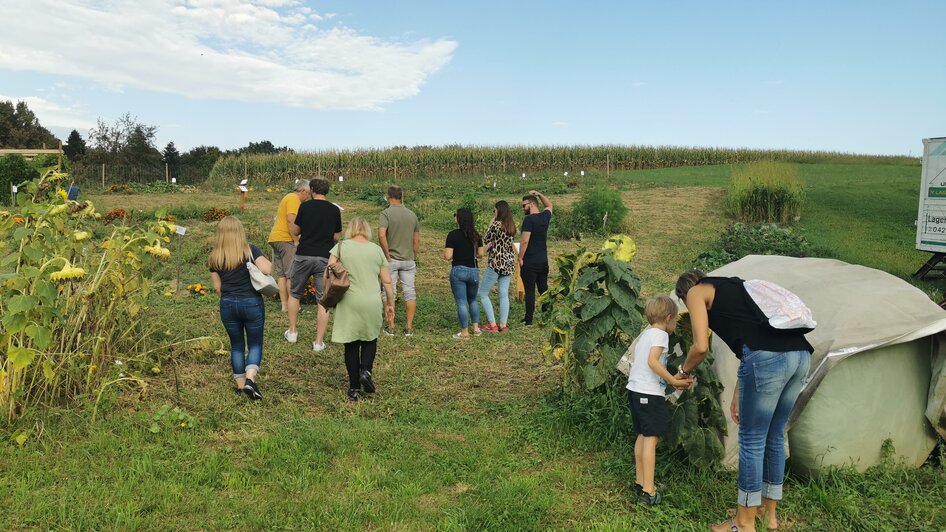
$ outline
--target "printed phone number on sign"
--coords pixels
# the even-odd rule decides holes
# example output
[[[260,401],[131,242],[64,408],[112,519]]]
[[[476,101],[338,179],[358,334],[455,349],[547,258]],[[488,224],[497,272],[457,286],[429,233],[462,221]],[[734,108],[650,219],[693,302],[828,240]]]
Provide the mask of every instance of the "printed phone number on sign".
[[[946,235],[946,225],[942,225],[938,226],[931,226],[924,228],[924,234],[935,234]]]

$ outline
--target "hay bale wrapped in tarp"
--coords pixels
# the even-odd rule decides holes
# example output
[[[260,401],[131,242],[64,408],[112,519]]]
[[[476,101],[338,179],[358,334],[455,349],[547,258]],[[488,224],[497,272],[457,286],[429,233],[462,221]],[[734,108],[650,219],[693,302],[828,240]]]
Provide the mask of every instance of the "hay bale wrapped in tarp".
[[[897,459],[915,467],[925,462],[936,442],[935,428],[946,439],[946,363],[946,313],[920,290],[898,278],[878,270],[827,259],[772,256],[747,256],[709,274],[713,276],[736,276],[745,279],[762,279],[774,282],[798,294],[812,310],[819,326],[806,336],[815,349],[807,382],[791,415],[788,438],[792,467],[808,473],[827,466],[852,464],[860,471],[880,461],[883,442],[891,439]],[[713,336],[714,366],[725,388],[721,398],[723,412],[729,412],[739,361],[721,339]],[[739,428],[729,420],[729,435],[724,438],[724,463],[734,468],[738,460],[737,436]]]

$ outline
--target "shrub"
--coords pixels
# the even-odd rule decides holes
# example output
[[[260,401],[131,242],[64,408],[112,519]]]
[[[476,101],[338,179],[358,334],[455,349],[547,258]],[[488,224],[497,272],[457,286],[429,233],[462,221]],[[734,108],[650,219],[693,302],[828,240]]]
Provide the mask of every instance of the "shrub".
[[[737,222],[729,225],[711,249],[699,255],[694,266],[708,272],[748,255],[779,255],[795,257],[809,256],[812,252],[812,247],[805,237],[789,227],[775,224],[745,224]]]
[[[134,191],[126,184],[115,184],[108,187],[105,193],[112,194],[132,194]]]
[[[628,212],[618,191],[604,188],[596,188],[582,195],[581,199],[575,204],[572,210],[571,223],[580,231],[601,235],[605,235],[622,230],[624,226],[624,220]]]
[[[418,217],[419,220],[425,227],[444,231],[448,231],[456,228],[456,223],[454,219],[454,213],[448,201],[444,199],[427,198],[411,203],[410,207]]]
[[[581,231],[579,223],[574,220],[574,211],[569,209],[560,207],[555,209],[549,228],[549,233],[552,238],[560,240],[581,240]]]
[[[468,190],[461,197],[458,208],[467,208],[472,212],[475,226],[481,235],[484,234],[489,224],[493,217],[493,207],[494,203],[486,199],[483,199],[483,195],[472,190]],[[451,212],[451,218],[455,213]],[[452,227],[455,228],[455,222]]]
[[[154,181],[147,183],[131,183],[130,186],[135,192],[142,193],[172,193],[181,191],[181,186],[175,183],[171,183],[166,181]]]
[[[229,210],[221,208],[213,207],[203,213],[201,217],[203,221],[208,222],[213,222],[221,220],[224,216],[229,216],[230,214]]]
[[[0,157],[0,203],[5,204],[9,204],[11,196],[11,185],[16,185],[39,177],[39,173],[29,165],[29,164],[21,155],[10,155]]]
[[[784,163],[766,161],[753,163],[735,170],[729,184],[728,205],[731,215],[742,222],[776,222],[785,223],[795,220],[799,217],[804,194],[802,184],[798,177],[795,165]]]
[[[116,208],[109,211],[103,216],[102,220],[105,225],[110,224],[117,220],[123,220],[128,218],[128,214],[125,210],[120,208]]]

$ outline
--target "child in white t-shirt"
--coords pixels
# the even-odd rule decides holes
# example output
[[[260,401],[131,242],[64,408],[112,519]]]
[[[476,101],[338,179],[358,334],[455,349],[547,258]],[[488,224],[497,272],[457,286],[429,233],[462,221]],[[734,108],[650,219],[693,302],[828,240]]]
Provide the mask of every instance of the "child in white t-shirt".
[[[665,396],[665,388],[667,383],[678,389],[684,389],[692,384],[692,379],[678,379],[665,368],[669,344],[669,335],[676,329],[677,307],[674,301],[667,296],[657,296],[649,299],[645,307],[645,315],[650,325],[638,337],[628,383],[629,402],[634,428],[638,435],[635,444],[635,471],[636,481],[634,488],[638,501],[651,506],[659,503],[662,498],[654,486],[654,477],[657,443],[667,430],[669,416]]]

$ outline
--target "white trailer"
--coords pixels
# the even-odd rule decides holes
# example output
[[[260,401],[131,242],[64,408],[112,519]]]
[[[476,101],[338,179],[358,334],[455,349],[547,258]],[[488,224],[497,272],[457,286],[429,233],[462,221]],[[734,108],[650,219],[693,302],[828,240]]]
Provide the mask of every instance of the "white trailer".
[[[946,275],[946,267],[936,266],[946,258],[946,137],[923,139],[924,149],[922,163],[916,238],[916,249],[933,253],[933,257],[913,275],[918,278],[924,278],[933,271]]]

